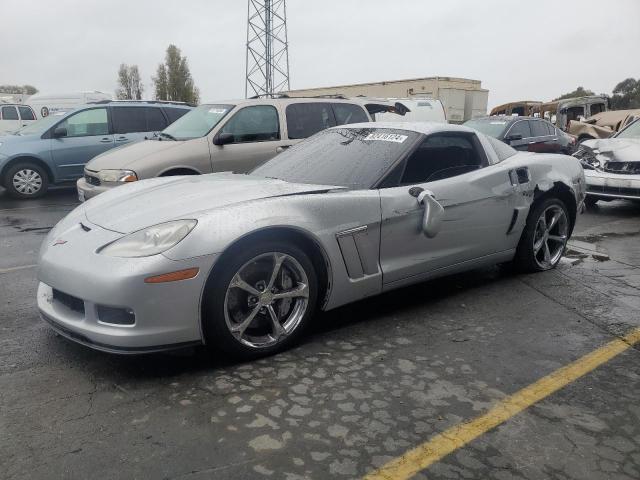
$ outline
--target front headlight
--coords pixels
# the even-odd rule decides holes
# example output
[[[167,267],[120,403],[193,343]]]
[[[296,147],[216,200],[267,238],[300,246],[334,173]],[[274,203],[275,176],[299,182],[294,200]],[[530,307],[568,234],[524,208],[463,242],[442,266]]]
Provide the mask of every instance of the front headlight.
[[[130,170],[110,170],[102,170],[97,173],[97,175],[101,182],[132,182],[138,180],[136,173]]]
[[[173,247],[185,238],[193,229],[197,225],[197,220],[180,220],[168,222],[143,229],[125,236],[107,245],[98,251],[98,253],[116,257],[124,257],[128,258],[145,257],[159,254]]]

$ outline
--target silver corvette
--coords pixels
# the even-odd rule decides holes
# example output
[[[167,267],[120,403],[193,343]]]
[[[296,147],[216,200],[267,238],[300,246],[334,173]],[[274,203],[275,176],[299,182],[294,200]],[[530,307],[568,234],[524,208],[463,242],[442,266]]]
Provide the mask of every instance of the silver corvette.
[[[570,156],[521,152],[465,127],[441,124],[352,124],[326,130],[282,153],[248,175],[221,174],[150,179],[115,189],[82,204],[56,225],[45,240],[40,253],[37,302],[42,317],[57,333],[90,347],[110,352],[138,353],[205,343],[244,359],[276,352],[296,342],[318,310],[327,310],[409,284],[486,265],[509,262],[528,272],[553,269],[562,255],[585,196],[584,173],[577,159]]]

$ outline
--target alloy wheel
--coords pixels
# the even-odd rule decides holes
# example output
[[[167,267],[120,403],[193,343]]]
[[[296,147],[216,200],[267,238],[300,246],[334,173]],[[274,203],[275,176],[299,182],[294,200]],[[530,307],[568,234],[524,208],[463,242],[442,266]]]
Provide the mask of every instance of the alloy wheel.
[[[309,304],[309,284],[306,272],[300,264],[293,256],[279,252],[269,252],[257,256],[246,263],[236,272],[227,288],[224,303],[224,312],[226,324],[230,332],[240,343],[253,348],[270,347],[279,343],[294,332],[304,317]]]
[[[12,178],[12,184],[15,190],[21,194],[26,195],[35,195],[42,189],[43,179],[38,171],[28,168],[24,168],[17,171]]]
[[[568,220],[564,209],[558,205],[551,205],[545,209],[537,220],[533,241],[533,252],[536,263],[541,269],[546,270],[552,268],[557,264],[564,252],[568,236]]]

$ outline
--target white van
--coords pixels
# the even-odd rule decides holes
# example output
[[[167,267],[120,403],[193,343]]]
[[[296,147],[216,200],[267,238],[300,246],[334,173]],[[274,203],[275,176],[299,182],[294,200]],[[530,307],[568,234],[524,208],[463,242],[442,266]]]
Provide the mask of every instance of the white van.
[[[54,112],[61,111],[67,111],[76,107],[87,103],[96,102],[107,100],[113,100],[113,95],[98,91],[91,91],[89,92],[82,92],[63,94],[36,94],[30,97],[26,102],[27,105],[31,106],[39,118],[43,118]]]
[[[34,111],[29,106],[20,104],[10,104],[0,103],[0,135],[11,133],[35,121],[36,117]]]
[[[410,111],[403,116],[399,116],[393,113],[384,112],[375,114],[375,121],[381,121],[404,122],[410,122],[431,121],[443,123],[447,123],[445,111],[442,103],[440,100],[429,98],[390,98],[389,101],[395,102],[399,102],[406,106]]]

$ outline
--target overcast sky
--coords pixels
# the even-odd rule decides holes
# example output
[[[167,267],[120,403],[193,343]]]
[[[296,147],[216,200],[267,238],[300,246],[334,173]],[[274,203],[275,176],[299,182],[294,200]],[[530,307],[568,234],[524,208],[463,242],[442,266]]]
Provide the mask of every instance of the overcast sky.
[[[482,87],[489,89],[489,106],[517,99],[549,100],[580,85],[599,93],[609,93],[617,82],[628,77],[640,78],[640,0],[450,0],[436,1],[414,0],[287,0],[291,88],[302,88],[430,76],[455,76],[482,80]],[[139,64],[149,99],[152,94],[151,78],[169,43],[175,43],[188,58],[195,84],[200,88],[202,101],[244,97],[246,24],[247,4],[245,0],[185,0],[181,1],[111,0],[104,2],[72,0],[20,0],[0,4],[0,84],[34,84],[43,94],[90,90],[114,91],[119,63]]]

